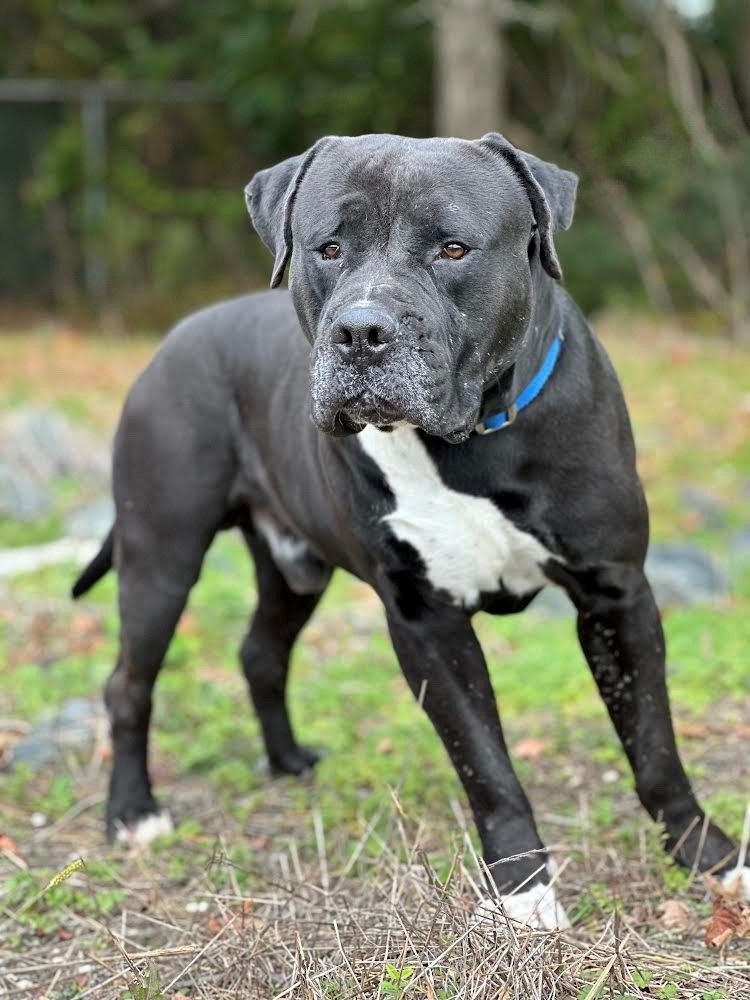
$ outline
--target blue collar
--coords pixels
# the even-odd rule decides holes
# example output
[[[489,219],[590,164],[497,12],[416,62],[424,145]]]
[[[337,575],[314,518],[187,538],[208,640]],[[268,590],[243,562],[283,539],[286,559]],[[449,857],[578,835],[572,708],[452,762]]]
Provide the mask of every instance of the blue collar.
[[[478,434],[488,434],[506,427],[513,423],[518,413],[532,403],[542,391],[553,373],[561,351],[564,335],[561,328],[552,343],[539,369],[531,380],[508,409],[491,415],[476,425],[475,430]]]

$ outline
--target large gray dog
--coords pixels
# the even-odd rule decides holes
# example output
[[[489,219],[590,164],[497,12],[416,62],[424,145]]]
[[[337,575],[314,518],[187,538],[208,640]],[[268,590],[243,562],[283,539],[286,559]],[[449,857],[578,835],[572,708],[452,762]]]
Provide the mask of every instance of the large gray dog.
[[[663,632],[643,566],[648,537],[648,513],[636,472],[632,435],[620,387],[604,351],[556,279],[562,277],[552,235],[572,223],[576,176],[517,150],[497,133],[476,141],[369,136],[323,139],[307,152],[257,174],[246,191],[253,224],[274,257],[273,287],[290,264],[289,290],[248,296],[196,313],[173,330],[128,397],[116,439],[114,462],[115,524],[101,551],[74,587],[78,596],[114,564],[118,575],[122,649],[106,690],[115,753],[106,818],[109,834],[143,841],[169,825],[153,797],[146,762],[153,683],[204,556],[217,530],[239,526],[254,557],[260,597],[240,655],[273,769],[301,773],[317,759],[292,734],[284,698],[290,651],[337,565],[370,583],[383,602],[394,647],[409,686],[420,697],[466,789],[498,898],[511,916],[548,928],[566,924],[529,804],[511,766],[484,659],[470,620],[476,611],[505,614],[521,611],[547,583],[564,589],[577,610],[581,646],[634,772],[637,793],[650,815],[665,824],[667,846],[681,863],[738,879],[750,895],[750,868],[738,868],[738,850],[698,805],[677,753],[665,683]]]

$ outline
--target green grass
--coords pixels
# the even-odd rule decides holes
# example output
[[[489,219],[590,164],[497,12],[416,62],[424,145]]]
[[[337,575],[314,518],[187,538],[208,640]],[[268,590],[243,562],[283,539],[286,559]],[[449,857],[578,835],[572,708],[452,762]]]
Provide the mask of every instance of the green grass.
[[[316,771],[316,800],[326,824],[355,833],[362,815],[371,816],[389,787],[399,787],[405,808],[416,814],[426,812],[449,823],[449,800],[461,797],[459,784],[431,727],[403,682],[380,615],[360,585],[339,573],[296,651],[291,686],[291,712],[301,740],[328,751]],[[156,750],[170,760],[177,776],[197,775],[212,785],[227,810],[250,808],[245,798],[267,786],[258,726],[247,700],[236,657],[253,603],[252,568],[240,539],[226,534],[217,541],[192,596],[187,621],[174,640],[156,688],[154,734]],[[477,622],[511,743],[528,735],[543,738],[548,746],[543,766],[554,771],[562,761],[582,755],[599,766],[621,768],[624,784],[602,792],[602,827],[608,824],[607,802],[630,783],[623,757],[576,642],[573,619],[549,619],[523,615],[501,620],[482,615]],[[678,718],[703,718],[721,703],[723,721],[731,721],[746,694],[750,620],[747,592],[723,608],[700,607],[672,612],[666,619],[672,697]],[[87,607],[102,618],[103,637],[95,652],[63,656],[50,667],[22,661],[5,670],[6,714],[23,719],[39,718],[70,698],[87,696],[101,689],[115,656],[117,628],[114,580],[110,576],[87,600]],[[44,593],[61,601],[62,629],[79,609],[64,609],[65,593],[74,572],[56,567],[25,577],[13,586],[22,604]],[[69,780],[51,775],[39,804],[54,818],[70,807],[75,796]],[[738,833],[745,804],[741,790],[721,791],[722,818]],[[9,659],[15,639],[7,623],[0,630],[0,657]],[[308,786],[291,786],[290,798],[301,811],[310,804]],[[22,794],[27,783],[14,776],[4,779],[11,794]],[[518,770],[529,777],[535,766],[521,759]],[[351,625],[353,607],[358,628]]]

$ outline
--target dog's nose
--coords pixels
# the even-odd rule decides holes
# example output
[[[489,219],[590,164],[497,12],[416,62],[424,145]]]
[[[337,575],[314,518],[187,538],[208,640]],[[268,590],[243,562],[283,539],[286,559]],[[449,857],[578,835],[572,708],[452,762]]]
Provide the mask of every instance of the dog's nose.
[[[395,339],[397,330],[396,321],[385,311],[379,307],[362,305],[346,308],[336,319],[332,325],[331,332],[332,342],[342,357],[350,361],[369,361],[381,357],[389,350]]]

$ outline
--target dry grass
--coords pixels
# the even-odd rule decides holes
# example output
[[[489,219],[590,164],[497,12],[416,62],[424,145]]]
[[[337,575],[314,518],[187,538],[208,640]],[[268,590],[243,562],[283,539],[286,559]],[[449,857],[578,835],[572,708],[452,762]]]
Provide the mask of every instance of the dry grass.
[[[733,943],[716,959],[701,943],[705,923],[693,915],[706,890],[696,881],[685,895],[685,919],[675,931],[665,930],[653,906],[664,888],[645,856],[615,863],[606,850],[593,845],[585,859],[565,872],[566,895],[585,896],[591,884],[610,880],[615,866],[620,897],[609,916],[565,934],[536,933],[510,923],[500,914],[478,922],[473,914],[482,878],[467,836],[458,844],[449,872],[441,879],[427,858],[425,830],[407,820],[394,794],[389,836],[373,844],[373,825],[366,829],[341,871],[333,873],[320,817],[314,817],[316,856],[302,856],[293,839],[265,858],[262,867],[249,870],[232,862],[219,838],[183,887],[172,887],[146,855],[132,855],[123,910],[114,922],[76,917],[57,941],[25,934],[23,948],[8,945],[17,922],[7,911],[0,930],[0,995],[12,997],[94,997],[307,998],[411,997],[432,1000],[533,1000],[662,997],[689,1000],[750,998],[750,955]],[[219,871],[226,881],[220,892],[208,886]],[[85,872],[71,876],[70,885],[88,886]],[[252,878],[253,890],[241,890],[238,875]]]

